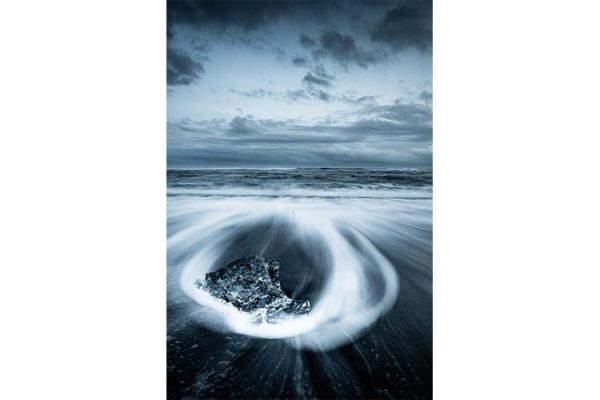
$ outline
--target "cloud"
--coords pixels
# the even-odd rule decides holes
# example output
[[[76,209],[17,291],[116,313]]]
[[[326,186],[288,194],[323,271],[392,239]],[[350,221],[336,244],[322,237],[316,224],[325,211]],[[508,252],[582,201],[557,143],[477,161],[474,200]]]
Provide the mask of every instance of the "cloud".
[[[257,89],[246,91],[241,91],[234,89],[230,89],[231,92],[247,98],[257,98],[272,97],[276,95],[277,94],[270,90],[261,89]]]
[[[331,97],[328,92],[320,89],[318,90],[311,91],[311,94],[317,98],[324,101],[328,101]]]
[[[324,89],[332,86],[331,82],[334,78],[331,74],[330,76],[322,65],[319,65],[314,68],[312,72],[307,73],[302,80],[305,87],[304,95],[307,95],[322,101],[328,101],[333,97]]]
[[[292,59],[292,63],[297,66],[302,67],[302,66],[306,66],[307,62],[305,58],[303,57],[295,57]]]
[[[333,99],[333,97],[325,90],[321,87],[329,87],[329,82],[318,78],[308,73],[303,80],[305,89],[288,90],[282,91],[274,91],[262,89],[257,89],[246,91],[239,91],[235,89],[230,89],[230,92],[246,98],[256,99],[267,98],[279,101],[297,101],[315,99],[326,101]]]
[[[345,1],[204,1],[168,0],[167,78],[169,86],[168,163],[170,167],[235,166],[352,166],[427,167],[431,165],[431,97],[429,68],[419,68],[430,60],[427,52],[431,45],[429,2]],[[395,91],[401,96],[398,79],[406,79],[404,100],[392,101]],[[381,74],[369,81],[364,69],[376,65]],[[195,85],[187,90],[178,90],[175,85]],[[393,54],[408,48],[424,50]],[[420,18],[421,22],[409,22],[410,15]]]
[[[245,135],[253,133],[258,133],[258,126],[255,121],[251,118],[236,116],[231,120],[230,125],[229,132],[235,135]]]
[[[266,166],[301,167],[430,167],[431,163],[430,142],[419,143],[411,141],[399,142],[392,139],[379,138],[375,140],[358,141],[326,133],[315,135],[302,131],[297,135],[279,135],[272,137],[243,137],[239,143],[220,138],[199,140],[196,144],[179,147],[171,142],[168,148],[168,164],[169,168],[202,167],[262,167]]]
[[[359,1],[337,0],[316,1],[312,0],[277,0],[263,1],[241,0],[167,0],[167,26],[184,25],[219,31],[233,30],[240,30],[247,33],[256,31],[277,24],[283,20],[287,23],[295,23],[306,26],[308,21],[313,24],[335,30],[337,26],[345,26],[373,20],[373,16],[378,16],[385,10],[398,1]],[[302,46],[311,47],[317,43],[310,35],[301,35],[300,39]]]
[[[329,101],[332,97],[327,91],[315,85],[315,83],[310,80],[306,80],[306,76],[303,80],[305,84],[306,89],[301,92],[307,97],[311,97],[320,100],[325,101]],[[318,78],[310,77],[313,79],[318,80]]]
[[[384,59],[386,54],[373,50],[368,50],[358,46],[353,37],[333,31],[322,33],[320,38],[319,47],[314,50],[313,54],[316,59],[325,58],[331,59],[346,67],[351,64],[356,64],[366,69],[369,64],[373,64]]]
[[[361,110],[357,113],[365,115],[370,115],[380,120],[390,121],[397,124],[401,124],[407,126],[425,126],[430,127],[432,119],[432,111],[430,106],[426,105],[411,103],[406,103],[400,100],[396,100],[393,104],[386,105],[372,104],[368,104]]]
[[[259,119],[250,115],[234,117],[228,121],[217,119],[195,122],[188,119],[169,124],[168,161],[170,167],[201,166],[277,166],[396,166],[427,167],[431,165],[431,108],[421,104],[406,103],[398,100],[390,104],[364,104],[360,110],[353,114],[357,117],[353,122],[331,119],[313,123],[304,123],[300,120],[284,119]]]
[[[236,116],[231,119],[227,133],[232,134],[235,136],[242,135],[262,135],[276,129],[284,127],[290,121],[280,121],[273,119],[265,119],[257,120],[251,115],[244,116],[246,117]]]
[[[419,95],[418,97],[419,99],[424,101],[429,102],[432,100],[432,93],[429,91],[422,91]]]
[[[307,48],[313,47],[316,44],[316,40],[304,34],[301,34],[300,37],[299,41],[301,45]]]
[[[313,70],[313,73],[318,77],[323,79],[332,80],[334,79],[333,75],[329,74],[325,68],[322,64],[318,64]]]
[[[308,84],[311,85],[317,85],[321,86],[328,87],[330,86],[330,82],[328,80],[317,77],[313,75],[309,72],[310,73],[307,73],[303,79],[303,82]]]
[[[305,100],[306,100],[310,99],[305,90],[300,89],[298,90],[287,90],[284,96],[286,99],[294,101]]]
[[[376,97],[377,96],[362,96],[354,100],[358,103],[371,102],[375,101]]]
[[[369,105],[374,105],[377,98],[377,96],[363,96],[357,97],[354,95],[345,94],[339,97],[340,102],[341,101],[352,105],[362,106]]]
[[[189,85],[201,77],[205,72],[203,65],[198,61],[194,60],[188,55],[178,50],[172,48],[168,48],[167,55],[167,85]]]
[[[423,142],[431,142],[432,135],[431,134],[432,130],[429,126],[416,124],[405,124],[387,120],[377,119],[368,119],[358,121],[348,126],[344,127],[344,132],[351,132],[357,134],[367,135],[367,137],[376,138],[381,141],[385,138],[393,140],[391,142],[387,141],[386,143],[391,143],[396,146],[400,146],[402,142],[418,143]]]
[[[187,24],[193,26],[201,26],[221,30],[232,27],[239,28],[245,31],[252,31],[274,21],[283,16],[290,15],[292,8],[290,2],[280,1],[263,2],[247,1],[239,1],[235,2],[227,1],[169,0],[167,4],[167,17],[168,27],[177,24]]]
[[[219,136],[219,132],[223,134],[234,134],[229,139],[237,143],[241,142],[239,135],[253,136],[251,140],[256,140],[258,136],[266,136],[267,141],[303,142],[316,140],[322,143],[323,139],[340,141],[361,141],[383,136],[390,137],[411,136],[418,141],[429,140],[431,136],[431,108],[427,105],[405,102],[397,100],[390,104],[378,104],[371,100],[364,100],[361,108],[353,112],[354,121],[346,123],[344,118],[340,119],[328,118],[318,123],[308,124],[292,119],[258,119],[251,115],[233,117],[229,122],[220,118],[196,122],[187,118],[169,125],[169,130],[183,131],[202,135],[207,138]],[[305,96],[306,91],[291,92],[299,96]],[[284,136],[267,136],[275,134]]]
[[[375,28],[371,36],[374,41],[383,43],[396,50],[408,48],[418,48],[422,50],[427,50],[431,48],[432,42],[432,5],[430,0],[421,0],[419,1],[406,1],[387,12],[384,18]]]

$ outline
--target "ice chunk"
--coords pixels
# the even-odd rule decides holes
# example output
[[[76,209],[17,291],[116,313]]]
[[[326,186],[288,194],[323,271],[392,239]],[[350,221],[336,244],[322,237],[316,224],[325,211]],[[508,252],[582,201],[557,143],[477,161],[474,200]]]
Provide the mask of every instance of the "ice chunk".
[[[234,306],[239,310],[247,313],[257,322],[276,322],[283,319],[287,319],[306,314],[310,311],[310,304],[308,300],[301,301],[291,299],[283,292],[279,279],[279,262],[255,256],[239,259],[216,271],[207,273],[203,281],[199,279],[195,283],[198,288],[204,290],[215,297]]]

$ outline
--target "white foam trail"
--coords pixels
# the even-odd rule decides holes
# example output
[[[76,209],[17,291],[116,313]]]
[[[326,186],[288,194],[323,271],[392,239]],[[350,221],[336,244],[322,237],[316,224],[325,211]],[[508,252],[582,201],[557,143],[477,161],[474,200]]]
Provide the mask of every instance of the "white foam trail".
[[[325,350],[337,347],[348,342],[386,313],[395,303],[399,290],[399,279],[393,266],[370,241],[369,236],[377,236],[377,230],[388,221],[386,212],[399,212],[384,208],[392,204],[397,207],[398,201],[365,206],[364,201],[344,200],[342,204],[326,199],[301,200],[286,198],[194,198],[169,199],[169,221],[186,221],[173,224],[168,242],[170,262],[169,281],[177,275],[179,288],[202,307],[202,312],[196,314],[199,321],[211,328],[260,338],[283,339],[294,347],[318,350]],[[321,266],[326,278],[318,297],[308,315],[273,324],[251,322],[249,318],[232,306],[221,302],[194,286],[194,282],[209,272],[224,266],[217,265],[234,233],[241,227],[250,227],[265,221],[279,221],[290,227],[287,233],[300,243],[319,243],[327,250],[329,263]]]

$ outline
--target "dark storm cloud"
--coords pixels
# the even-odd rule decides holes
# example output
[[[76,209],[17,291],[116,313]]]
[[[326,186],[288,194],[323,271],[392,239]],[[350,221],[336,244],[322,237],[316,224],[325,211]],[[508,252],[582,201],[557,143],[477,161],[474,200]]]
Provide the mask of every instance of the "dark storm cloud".
[[[431,7],[429,1],[411,1],[403,3],[384,1],[367,2],[357,1],[222,1],[168,0],[167,5],[167,36],[169,45],[182,49],[181,41],[191,40],[194,49],[206,53],[210,43],[205,35],[218,33],[216,38],[241,43],[258,51],[274,51],[279,58],[284,56],[283,50],[255,37],[256,31],[281,21],[285,23],[311,21],[317,32],[300,34],[299,39],[300,46],[310,50],[314,59],[329,59],[345,67],[356,65],[364,68],[386,59],[385,52],[373,46],[374,42],[388,45],[395,49],[412,45],[423,48],[430,44]],[[203,60],[179,51],[168,52],[168,85],[189,85],[205,73]],[[295,66],[308,66],[307,58],[298,54],[292,61]],[[338,30],[348,24],[353,27],[352,35]],[[189,29],[181,31],[181,26]],[[361,22],[357,24],[358,15]],[[227,35],[220,34],[228,31]]]
[[[196,27],[209,27],[215,29],[225,29],[234,28],[249,32],[277,22],[283,19],[301,21],[310,21],[325,26],[329,26],[341,20],[350,20],[355,21],[362,15],[368,14],[376,10],[387,9],[398,3],[397,1],[360,1],[326,0],[322,1],[306,0],[280,0],[272,1],[232,0],[214,0],[210,1],[192,0],[168,0],[167,5],[167,22],[169,27],[178,24],[185,24]],[[315,44],[315,40],[304,34],[300,39],[303,45],[309,47]]]
[[[354,38],[334,31],[322,33],[319,43],[319,47],[315,49],[313,53],[316,58],[329,58],[345,66],[352,64],[356,64],[364,68],[385,58],[385,54],[380,52],[359,47],[356,43]]]
[[[200,1],[172,0],[167,2],[167,19],[169,27],[175,24],[187,24],[196,27],[210,27],[218,29],[224,29],[232,26],[247,31],[255,30],[262,26],[275,20],[282,16],[289,15],[293,9],[290,2],[282,1],[266,1],[262,2],[248,1]]]
[[[360,1],[168,1],[167,79],[172,96],[169,101],[168,144],[168,167],[361,166],[427,167],[431,165],[431,92],[427,90],[429,74],[416,61],[428,62],[428,50],[431,46],[431,1],[411,0],[407,2]],[[369,81],[366,69],[377,64],[383,73]],[[408,80],[402,92],[394,95],[399,78]],[[401,95],[414,100],[390,100]],[[401,53],[410,48],[424,50]],[[173,85],[194,85],[184,89]]]
[[[313,47],[316,43],[316,41],[312,38],[304,34],[301,34],[299,40],[301,45],[308,48]]]
[[[386,44],[397,50],[413,47],[425,50],[430,49],[432,42],[432,4],[430,0],[416,0],[414,1],[407,1],[388,11],[384,19],[374,30],[371,37],[375,41]]]
[[[205,71],[203,66],[200,62],[193,59],[188,55],[182,52],[172,48],[168,48],[167,55],[167,85],[188,85],[198,79],[203,75]]]

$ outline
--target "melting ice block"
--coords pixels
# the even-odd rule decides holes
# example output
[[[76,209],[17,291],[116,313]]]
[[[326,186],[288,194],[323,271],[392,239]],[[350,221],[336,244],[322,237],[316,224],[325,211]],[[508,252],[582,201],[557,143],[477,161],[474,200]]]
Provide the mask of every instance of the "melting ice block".
[[[248,313],[257,322],[268,322],[273,323],[283,319],[287,319],[306,314],[310,311],[310,304],[308,300],[300,301],[289,298],[282,290],[279,279],[279,262],[259,257],[247,257],[232,262],[220,269],[206,274],[203,282],[199,278],[195,283],[198,289],[202,289],[217,298],[232,305],[241,311]]]

